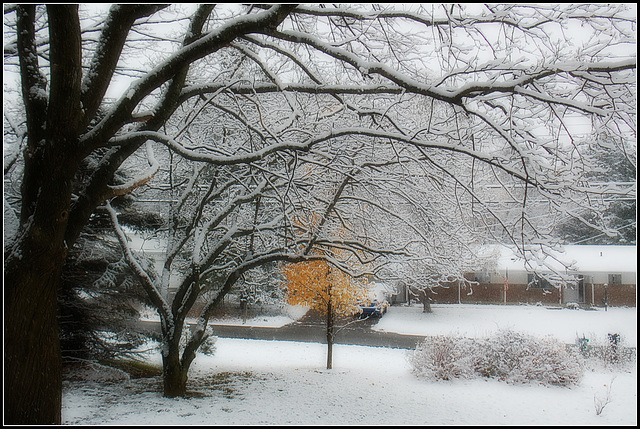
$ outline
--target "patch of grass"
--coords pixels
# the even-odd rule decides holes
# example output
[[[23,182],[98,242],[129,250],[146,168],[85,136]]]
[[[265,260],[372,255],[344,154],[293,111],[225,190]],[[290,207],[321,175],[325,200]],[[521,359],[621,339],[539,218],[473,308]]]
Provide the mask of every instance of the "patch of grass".
[[[248,371],[240,372],[222,372],[189,380],[187,386],[191,388],[187,393],[187,397],[206,397],[211,396],[213,392],[220,392],[226,398],[231,399],[239,395],[237,388],[239,384],[244,384],[256,378],[252,372]]]
[[[101,364],[113,367],[119,369],[128,373],[131,378],[148,378],[158,376],[162,374],[162,367],[158,365],[132,359],[108,359],[106,360],[100,361]]]

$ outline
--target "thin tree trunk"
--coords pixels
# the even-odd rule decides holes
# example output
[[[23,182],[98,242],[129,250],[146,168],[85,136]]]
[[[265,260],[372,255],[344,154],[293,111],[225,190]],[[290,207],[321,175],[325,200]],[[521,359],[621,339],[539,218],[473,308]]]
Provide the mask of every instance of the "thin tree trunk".
[[[423,302],[423,313],[432,313],[432,311],[429,298],[427,295],[425,299]]]
[[[333,313],[332,309],[331,300],[329,300],[327,307],[327,343],[328,347],[327,352],[327,369],[332,369],[332,354],[334,339],[334,326]]]

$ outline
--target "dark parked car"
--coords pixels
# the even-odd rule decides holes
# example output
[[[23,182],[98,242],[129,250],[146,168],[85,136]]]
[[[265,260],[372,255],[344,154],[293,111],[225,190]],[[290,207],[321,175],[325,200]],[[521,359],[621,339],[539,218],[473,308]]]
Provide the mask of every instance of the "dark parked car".
[[[384,301],[373,300],[370,302],[360,303],[361,312],[359,313],[360,317],[364,317],[373,316],[380,317],[386,313],[389,304],[386,300]]]

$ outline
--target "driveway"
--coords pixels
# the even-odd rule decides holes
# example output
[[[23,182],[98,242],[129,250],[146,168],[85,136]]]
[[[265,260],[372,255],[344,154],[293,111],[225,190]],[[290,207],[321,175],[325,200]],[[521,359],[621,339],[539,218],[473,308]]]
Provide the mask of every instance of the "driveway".
[[[217,337],[230,338],[308,342],[326,343],[326,327],[323,321],[310,317],[304,317],[300,320],[280,327],[261,327],[238,325],[222,325],[212,324],[214,333]],[[375,331],[370,328],[379,320],[375,317],[361,320],[352,320],[342,328],[343,323],[338,323],[334,344],[340,344],[359,345],[381,347],[409,349],[414,349],[418,341],[422,340],[425,336],[408,335]],[[159,322],[147,321],[139,321],[144,330],[159,331]]]
[[[326,326],[321,322],[298,321],[279,327],[258,327],[214,325],[214,331],[217,336],[223,337],[251,339],[274,340],[326,343]],[[373,325],[378,321],[374,318],[355,322],[338,329],[335,338],[335,344],[346,344],[409,349],[414,349],[418,341],[422,340],[424,336],[405,335],[393,333],[378,332],[371,329]]]

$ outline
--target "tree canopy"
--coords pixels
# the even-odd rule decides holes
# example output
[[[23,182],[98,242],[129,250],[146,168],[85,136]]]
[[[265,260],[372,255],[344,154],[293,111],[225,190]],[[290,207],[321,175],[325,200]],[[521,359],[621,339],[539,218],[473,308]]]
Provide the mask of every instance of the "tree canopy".
[[[593,154],[603,147],[636,164],[636,8],[622,4],[496,5],[176,5],[125,4],[109,5],[5,5],[4,212],[13,227],[5,231],[5,408],[8,423],[60,423],[60,355],[56,312],[62,265],[91,218],[100,212],[109,214],[127,260],[162,317],[165,346],[179,341],[186,310],[213,275],[219,282],[199,321],[203,329],[213,308],[246,271],[276,261],[298,262],[322,258],[355,275],[375,274],[393,262],[427,263],[442,274],[459,274],[462,268],[446,249],[471,248],[478,242],[494,240],[514,244],[522,256],[560,243],[552,225],[572,217],[601,231],[610,231],[605,217],[585,218],[582,209],[610,195],[635,199],[635,183],[593,183],[589,174],[598,163]],[[164,270],[156,279],[142,267],[129,247],[114,198],[129,195],[138,200],[153,187],[165,189],[161,199],[173,201],[163,219],[167,246]],[[186,363],[206,334],[199,328],[181,356]],[[164,372],[187,377],[174,350]],[[317,212],[320,221],[304,226],[293,220]],[[169,277],[180,271],[176,294],[168,297]]]

